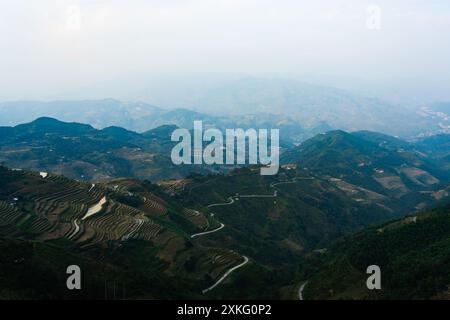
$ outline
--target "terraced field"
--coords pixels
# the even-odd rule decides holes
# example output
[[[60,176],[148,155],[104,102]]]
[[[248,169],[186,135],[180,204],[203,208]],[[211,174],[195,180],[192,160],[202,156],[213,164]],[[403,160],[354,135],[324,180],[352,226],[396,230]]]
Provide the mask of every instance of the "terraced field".
[[[43,176],[35,172],[21,171],[14,171],[2,168],[3,172],[8,174],[9,180],[1,194],[5,200],[0,200],[0,227],[3,234],[19,234],[32,238],[49,240],[63,237],[83,247],[94,245],[105,241],[116,240],[122,241],[134,238],[150,240],[157,236],[163,227],[149,217],[152,213],[163,215],[167,210],[162,203],[157,201],[157,197],[146,192],[147,199],[143,200],[145,211],[109,198],[109,195],[119,194],[128,192],[125,185],[112,191],[107,185],[91,185],[51,174]]]
[[[151,248],[150,260],[152,265],[166,264],[164,273],[174,272],[179,277],[180,272],[185,280],[189,278],[198,295],[207,287],[223,281],[243,260],[243,256],[235,251],[202,244],[190,237],[191,232],[186,232],[187,222],[193,230],[202,231],[222,227],[211,215],[196,209],[184,208],[172,202],[169,195],[163,191],[155,191],[143,182],[130,179],[123,179],[104,184],[92,184],[76,181],[52,174],[42,175],[38,173],[18,170],[14,171],[0,166],[0,178],[2,186],[0,193],[0,236],[9,236],[36,241],[58,241],[71,249],[94,258],[104,260],[107,248],[119,248],[130,245],[145,248]],[[184,271],[186,257],[198,256],[194,274]],[[132,259],[142,260],[146,255],[126,253],[128,257],[118,263]],[[142,261],[134,267],[142,268]]]
[[[141,198],[141,202],[138,207],[143,211],[150,216],[155,217],[159,217],[163,216],[167,214],[167,204],[164,200],[150,192],[143,191],[138,188],[137,192]],[[107,187],[114,191],[122,193],[129,196],[133,196],[136,192],[136,186],[141,184],[141,182],[135,179],[118,179],[107,183]]]
[[[14,203],[9,203],[4,201],[0,201],[0,231],[3,233],[8,233],[12,234],[17,231],[16,224],[24,217],[23,212],[17,209]]]
[[[209,269],[211,274],[213,278],[218,279],[228,270],[234,266],[242,262],[242,255],[236,252],[230,250],[230,251],[221,250],[213,253],[208,259],[201,262],[202,267]]]
[[[209,222],[205,215],[197,210],[189,209],[185,209],[183,212],[184,216],[201,230],[206,230],[209,226]]]
[[[147,193],[143,198],[144,202],[143,207],[142,205],[143,210],[151,216],[163,216],[167,214],[167,210],[166,205],[161,199],[153,195]]]

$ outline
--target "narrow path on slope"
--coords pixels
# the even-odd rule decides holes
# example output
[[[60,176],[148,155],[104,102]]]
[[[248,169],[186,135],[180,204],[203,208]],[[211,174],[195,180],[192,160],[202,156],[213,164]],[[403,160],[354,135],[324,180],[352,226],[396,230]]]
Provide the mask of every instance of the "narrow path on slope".
[[[234,204],[235,200],[239,200],[241,198],[274,198],[278,196],[278,190],[275,190],[273,195],[260,195],[256,194],[246,195],[238,195],[228,197],[229,202],[221,203],[214,203],[206,206],[209,208],[220,206],[226,206]],[[218,285],[230,274],[237,269],[242,267],[248,263],[249,259],[245,256],[243,256],[244,262],[230,269],[215,283],[210,287],[202,291],[203,295],[204,294],[212,290]],[[294,178],[290,181],[284,181],[272,183],[268,187],[273,188],[278,185],[283,184],[294,183],[298,180],[313,180],[314,177],[310,178]],[[216,232],[224,228],[226,226],[222,223],[220,223],[220,227],[216,229],[209,231],[198,233],[191,235],[191,238],[202,236]],[[302,292],[307,283],[306,281],[299,289],[299,299],[303,300]],[[211,212],[211,217],[215,214]]]
[[[278,196],[278,190],[275,190],[273,195],[264,195],[254,194],[246,195],[242,195],[236,194],[238,195],[228,197],[229,202],[221,203],[214,203],[206,206],[209,208],[220,206],[226,206],[234,204],[236,200],[243,198],[274,198]],[[273,188],[278,185],[285,184],[294,183],[298,180],[314,180],[314,177],[308,178],[297,177],[288,181],[284,181],[272,183],[268,187]],[[225,227],[224,223],[219,223],[221,224],[219,228],[209,231],[202,232],[191,235],[191,238],[193,238],[213,233],[218,231]],[[216,214],[211,212],[211,216],[214,216]],[[193,190],[195,188],[189,190]]]
[[[75,229],[68,237],[69,241],[71,239],[79,232],[80,228],[77,222],[78,219],[75,219],[73,222],[73,223],[75,227]]]
[[[277,197],[277,191],[275,191],[273,195],[239,195],[228,197],[229,201],[224,203],[217,203],[211,204],[206,207],[210,208],[220,206],[226,206],[234,204],[235,200],[242,198],[270,198]],[[198,233],[191,235],[191,238],[193,238],[213,233],[218,231],[224,228],[226,226],[222,223],[220,223],[220,227],[216,229],[208,231]],[[213,213],[211,213],[211,217],[212,216],[216,215]]]
[[[225,206],[233,204],[235,201],[233,197],[229,197],[229,202],[223,203],[216,203],[208,205],[207,208],[211,208],[217,206]]]
[[[245,265],[250,260],[245,256],[243,256],[244,260],[244,262],[228,270],[218,281],[208,288],[203,290],[202,293],[204,294],[212,290],[217,286],[230,274],[235,270]],[[220,223],[220,227],[216,229],[195,234],[191,235],[191,238],[196,238],[194,237],[202,236],[216,232],[224,228],[226,226],[222,223]],[[214,203],[207,206],[209,208],[220,206],[225,206],[232,205],[235,201],[233,197],[228,197],[229,201],[225,203]],[[211,213],[211,216],[214,216],[214,213]]]
[[[213,230],[203,232],[199,233],[198,233],[191,235],[191,238],[195,238],[196,237],[205,235],[213,233],[218,231],[225,227],[226,226],[222,223],[219,224],[221,225],[217,228]]]
[[[308,283],[308,281],[305,281],[300,287],[298,292],[298,296],[299,300],[304,300],[303,293],[305,287]]]
[[[218,285],[229,275],[234,271],[239,268],[243,267],[244,265],[248,263],[249,259],[245,256],[243,256],[244,260],[244,262],[230,269],[214,284],[210,287],[206,289],[205,289],[201,292],[204,294],[213,289]]]
[[[239,198],[273,198],[278,196],[277,191],[278,190],[275,190],[273,195],[260,195],[256,194],[250,195],[241,195],[235,197]]]

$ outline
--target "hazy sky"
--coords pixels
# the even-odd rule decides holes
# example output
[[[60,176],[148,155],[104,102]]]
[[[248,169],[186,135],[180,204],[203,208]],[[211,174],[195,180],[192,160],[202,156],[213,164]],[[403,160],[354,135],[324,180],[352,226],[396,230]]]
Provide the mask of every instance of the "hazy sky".
[[[294,76],[336,79],[354,79],[354,84],[374,84],[387,91],[394,88],[408,96],[408,90],[421,90],[432,99],[450,99],[450,1],[416,0],[367,1],[363,0],[318,0],[312,1],[290,0],[91,0],[54,1],[46,0],[0,0],[0,100],[23,99],[44,99],[72,97],[75,91],[83,99],[83,88],[95,87],[103,83],[114,82],[133,93],[133,78],[172,76],[191,74],[225,74]],[[116,92],[107,90],[98,94],[114,97]]]

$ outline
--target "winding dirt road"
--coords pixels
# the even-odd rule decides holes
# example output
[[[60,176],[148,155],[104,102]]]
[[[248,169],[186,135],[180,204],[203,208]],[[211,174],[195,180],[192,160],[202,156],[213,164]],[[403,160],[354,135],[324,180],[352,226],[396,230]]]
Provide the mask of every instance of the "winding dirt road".
[[[221,225],[217,228],[213,230],[203,232],[194,234],[189,237],[194,238],[196,237],[205,235],[213,233],[218,231],[225,227],[226,226],[222,223],[219,224]]]
[[[218,281],[208,288],[203,290],[202,293],[204,294],[213,289],[218,285],[228,276],[234,271],[239,268],[243,267],[244,265],[248,263],[249,259],[245,256],[243,256],[244,260],[244,262],[228,270]]]
[[[235,201],[233,197],[229,197],[229,202],[223,203],[216,203],[208,205],[207,208],[211,208],[217,206],[225,206],[233,204]]]
[[[298,296],[299,300],[304,300],[303,293],[305,287],[308,283],[308,281],[305,281],[300,287],[298,292]]]
[[[229,202],[221,203],[214,203],[207,206],[209,208],[220,206],[226,206],[234,204],[235,200],[239,200],[241,198],[274,198],[278,196],[278,192],[279,191],[275,190],[273,195],[259,195],[255,194],[251,195],[237,195],[228,197]],[[249,259],[245,256],[243,256],[244,262],[228,270],[218,281],[208,288],[203,290],[202,293],[204,294],[212,290],[222,282],[228,276],[234,271],[242,267],[248,263]],[[294,178],[290,181],[285,181],[272,183],[268,186],[272,188],[278,185],[283,184],[295,183],[298,180],[312,180],[315,178]],[[202,236],[216,232],[224,228],[226,226],[222,223],[220,223],[220,227],[216,229],[209,231],[198,233],[191,235],[191,238]],[[300,300],[303,300],[303,292],[304,288],[308,282],[307,280],[300,288],[298,294]],[[211,212],[211,216],[215,215]]]

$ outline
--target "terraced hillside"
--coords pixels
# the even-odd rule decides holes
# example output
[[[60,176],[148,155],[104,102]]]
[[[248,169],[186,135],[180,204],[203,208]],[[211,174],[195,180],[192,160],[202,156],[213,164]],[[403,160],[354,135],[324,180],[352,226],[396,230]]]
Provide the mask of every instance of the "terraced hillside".
[[[213,285],[224,276],[228,279],[227,272],[242,263],[243,255],[218,246],[204,246],[201,241],[193,242],[190,235],[220,224],[214,218],[195,210],[178,205],[156,186],[149,183],[126,179],[116,180],[106,184],[95,184],[80,182],[51,174],[9,169],[0,166],[0,242],[6,249],[0,253],[1,267],[8,274],[12,257],[24,267],[28,266],[38,274],[48,273],[49,283],[38,291],[40,282],[25,283],[14,270],[14,277],[0,277],[0,297],[4,298],[17,296],[24,298],[62,297],[103,298],[102,293],[108,291],[106,282],[117,282],[124,286],[135,286],[127,289],[127,298],[159,298],[204,297],[203,290]],[[66,293],[59,295],[63,291],[66,260],[85,266],[94,287],[78,295]],[[34,265],[42,259],[48,259],[42,266]],[[163,291],[167,288],[165,283],[174,288],[173,292]],[[142,287],[143,283],[150,284],[148,289]],[[111,270],[109,275],[104,274],[105,270]],[[130,273],[134,274],[128,279]],[[142,285],[135,283],[141,281]]]
[[[328,246],[328,241],[344,233],[356,230],[368,224],[375,224],[403,215],[412,210],[428,196],[427,206],[437,203],[429,194],[419,197],[420,191],[408,198],[398,198],[361,190],[351,194],[336,186],[337,182],[292,165],[282,167],[277,176],[261,176],[257,167],[239,169],[226,176],[193,176],[185,180],[166,181],[159,185],[133,179],[119,179],[104,183],[85,183],[43,172],[33,172],[0,167],[0,235],[6,246],[25,247],[23,255],[18,256],[7,250],[0,255],[4,261],[10,261],[12,253],[16,262],[31,256],[45,257],[49,262],[38,268],[37,273],[49,272],[53,280],[44,290],[26,291],[27,285],[17,277],[13,280],[0,277],[4,297],[18,295],[27,298],[48,296],[57,297],[61,290],[59,282],[64,275],[62,255],[69,255],[72,261],[81,260],[92,275],[93,289],[81,298],[103,298],[102,279],[109,299],[108,283],[121,283],[123,287],[133,286],[134,290],[128,290],[127,298],[206,298],[289,298],[301,278],[305,257],[316,249]],[[164,289],[163,282],[169,283],[175,290],[169,293]],[[153,282],[158,283],[147,290],[142,284]],[[109,268],[116,270],[107,276],[101,271]],[[37,248],[30,243],[39,243]],[[65,292],[64,297],[73,297]]]

